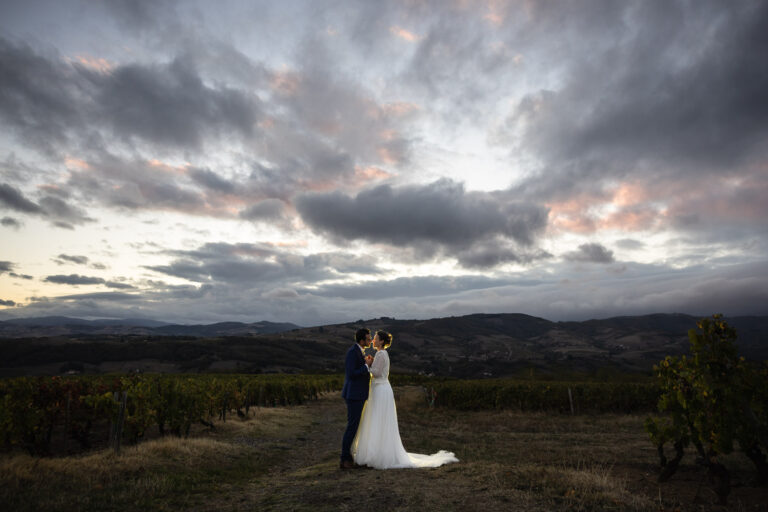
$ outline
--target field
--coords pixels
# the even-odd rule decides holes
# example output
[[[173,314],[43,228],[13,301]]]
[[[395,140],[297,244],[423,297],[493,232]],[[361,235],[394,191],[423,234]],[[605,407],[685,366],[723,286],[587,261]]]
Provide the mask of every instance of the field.
[[[217,510],[506,510],[726,510],[713,504],[714,496],[704,480],[705,470],[696,465],[692,454],[687,454],[676,476],[663,485],[656,484],[657,456],[642,425],[645,414],[570,414],[502,411],[464,411],[428,406],[419,386],[395,387],[402,439],[407,450],[424,453],[447,449],[455,452],[460,463],[429,470],[338,470],[338,452],[345,421],[344,405],[337,392],[323,393],[319,399],[297,406],[252,408],[246,418],[233,417],[211,429],[195,424],[189,438],[155,437],[133,446],[125,446],[119,455],[105,448],[78,455],[32,457],[18,451],[0,456],[0,498],[7,510]],[[752,485],[753,468],[747,459],[735,453],[723,460],[732,473],[734,487],[728,510],[766,510],[768,491]]]

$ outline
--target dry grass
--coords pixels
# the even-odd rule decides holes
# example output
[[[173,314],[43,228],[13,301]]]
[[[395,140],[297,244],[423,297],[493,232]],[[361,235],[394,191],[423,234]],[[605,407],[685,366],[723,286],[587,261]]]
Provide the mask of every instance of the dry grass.
[[[713,506],[705,484],[699,487],[704,472],[687,455],[677,476],[661,487],[656,482],[656,455],[642,427],[643,416],[600,415],[575,417],[493,411],[463,412],[427,408],[418,388],[396,388],[402,442],[410,452],[431,453],[440,449],[454,450],[461,462],[434,469],[377,471],[373,470],[339,471],[338,452],[345,421],[343,401],[335,394],[308,405],[294,408],[259,409],[252,418],[221,423],[214,432],[199,430],[192,439],[163,438],[126,448],[118,457],[107,450],[81,456],[40,459],[21,455],[0,457],[0,497],[8,510],[192,510],[221,512],[227,510],[451,510],[509,511],[598,510],[656,511],[661,510],[723,510]],[[749,484],[750,466],[735,455],[725,461],[739,484],[731,495],[732,510],[765,510],[767,492]]]
[[[158,509],[188,506],[197,501],[206,500],[216,491],[269,470],[273,463],[271,451],[280,435],[295,436],[313,421],[306,407],[290,408],[258,409],[253,418],[218,423],[215,431],[197,429],[197,437],[184,438],[168,437],[149,440],[134,446],[123,447],[119,455],[108,449],[77,456],[43,458],[20,454],[0,458],[0,500],[14,510],[143,510],[148,506]]]

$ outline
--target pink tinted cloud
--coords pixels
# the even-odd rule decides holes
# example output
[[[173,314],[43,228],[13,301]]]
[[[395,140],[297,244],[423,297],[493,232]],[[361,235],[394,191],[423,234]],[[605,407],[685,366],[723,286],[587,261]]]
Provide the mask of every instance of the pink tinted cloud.
[[[611,189],[580,194],[565,201],[556,202],[549,205],[550,211],[551,226],[557,231],[569,232],[581,234],[589,234],[605,229],[635,232],[655,229],[659,226],[660,208],[652,199],[652,195],[644,184],[637,182],[622,182]]]
[[[596,226],[597,230],[604,229],[628,232],[639,232],[653,230],[659,227],[664,218],[664,211],[651,206],[640,205],[630,208],[626,208],[619,210],[597,220]]]
[[[377,181],[389,179],[395,176],[394,174],[374,166],[361,167],[356,165],[353,180],[356,187],[363,187],[374,181]]]
[[[760,164],[738,175],[712,176],[693,181],[679,178],[624,181],[607,191],[581,195],[550,204],[550,227],[556,231],[588,234],[603,230],[614,230],[628,232],[643,232],[684,227],[751,224],[764,222],[768,215],[768,164]]]
[[[241,193],[225,193],[208,190],[200,190],[186,179],[191,169],[189,162],[178,165],[155,159],[128,161],[111,160],[90,162],[70,157],[66,160],[69,173],[67,188],[74,187],[80,189],[82,193],[101,199],[108,205],[151,211],[165,211],[220,218],[236,218],[241,206],[247,204],[245,199]]]
[[[376,151],[378,156],[383,163],[390,165],[396,165],[402,160],[401,155],[394,151],[390,148],[386,146],[379,146]]]
[[[650,195],[648,189],[642,184],[635,182],[624,182],[617,187],[613,193],[611,203],[619,207],[631,206],[646,202],[650,199]]]
[[[755,172],[737,177],[725,176],[711,179],[695,188],[691,187],[669,198],[669,216],[671,221],[681,218],[695,218],[702,222],[714,224],[764,223],[768,215],[768,165],[764,164],[753,168]]]
[[[380,110],[383,114],[389,117],[404,117],[420,110],[421,107],[418,104],[409,102],[393,102],[383,105]]]
[[[404,40],[412,43],[417,41],[421,38],[414,33],[403,28],[395,26],[390,27],[390,32],[397,37]]]
[[[297,94],[301,85],[301,76],[299,73],[292,71],[276,71],[270,76],[269,84],[272,90],[276,93],[283,96],[293,96]]]
[[[596,225],[594,217],[590,212],[595,206],[605,204],[605,195],[597,192],[588,192],[570,198],[566,200],[550,203],[546,205],[550,210],[549,216],[550,222],[549,221],[550,230],[557,232],[570,232],[582,234],[586,234],[593,233],[596,229]]]
[[[68,156],[65,159],[65,166],[69,169],[80,169],[82,170],[89,169],[89,164],[84,160]]]
[[[158,159],[151,159],[147,161],[148,167],[154,170],[176,175],[180,175],[179,176],[188,174],[189,169],[191,164],[185,163],[181,165],[175,165],[169,164]]]
[[[66,59],[70,62],[96,72],[103,74],[111,73],[114,68],[115,68],[116,64],[103,58],[99,58],[86,55],[79,55],[72,58]]]

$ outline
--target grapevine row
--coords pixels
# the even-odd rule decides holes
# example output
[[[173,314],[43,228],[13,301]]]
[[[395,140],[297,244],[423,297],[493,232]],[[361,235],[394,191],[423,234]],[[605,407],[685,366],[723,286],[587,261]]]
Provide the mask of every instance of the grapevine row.
[[[64,430],[66,436],[77,441],[84,450],[91,447],[95,430],[106,423],[116,421],[120,404],[119,396],[125,393],[126,402],[123,414],[122,437],[127,443],[135,443],[142,439],[149,428],[156,426],[161,435],[188,436],[191,425],[200,422],[211,427],[213,418],[225,421],[228,414],[247,415],[252,406],[296,405],[317,397],[319,393],[341,389],[342,376],[240,375],[157,375],[136,374],[119,376],[25,377],[0,380],[0,447],[7,450],[20,446],[32,454],[50,454],[54,429]]]
[[[424,385],[435,406],[466,410],[489,410],[510,409],[522,411],[573,412],[577,413],[598,412],[631,413],[641,411],[648,411],[654,408],[660,393],[658,385],[649,383],[556,382],[536,381],[519,381],[507,379],[491,379],[487,380],[450,380]]]

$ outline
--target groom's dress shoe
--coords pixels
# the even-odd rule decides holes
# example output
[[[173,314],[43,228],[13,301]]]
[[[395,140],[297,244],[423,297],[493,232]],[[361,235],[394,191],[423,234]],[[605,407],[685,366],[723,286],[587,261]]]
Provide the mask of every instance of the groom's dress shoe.
[[[340,468],[341,469],[354,469],[357,465],[352,461],[348,460],[341,461]]]

